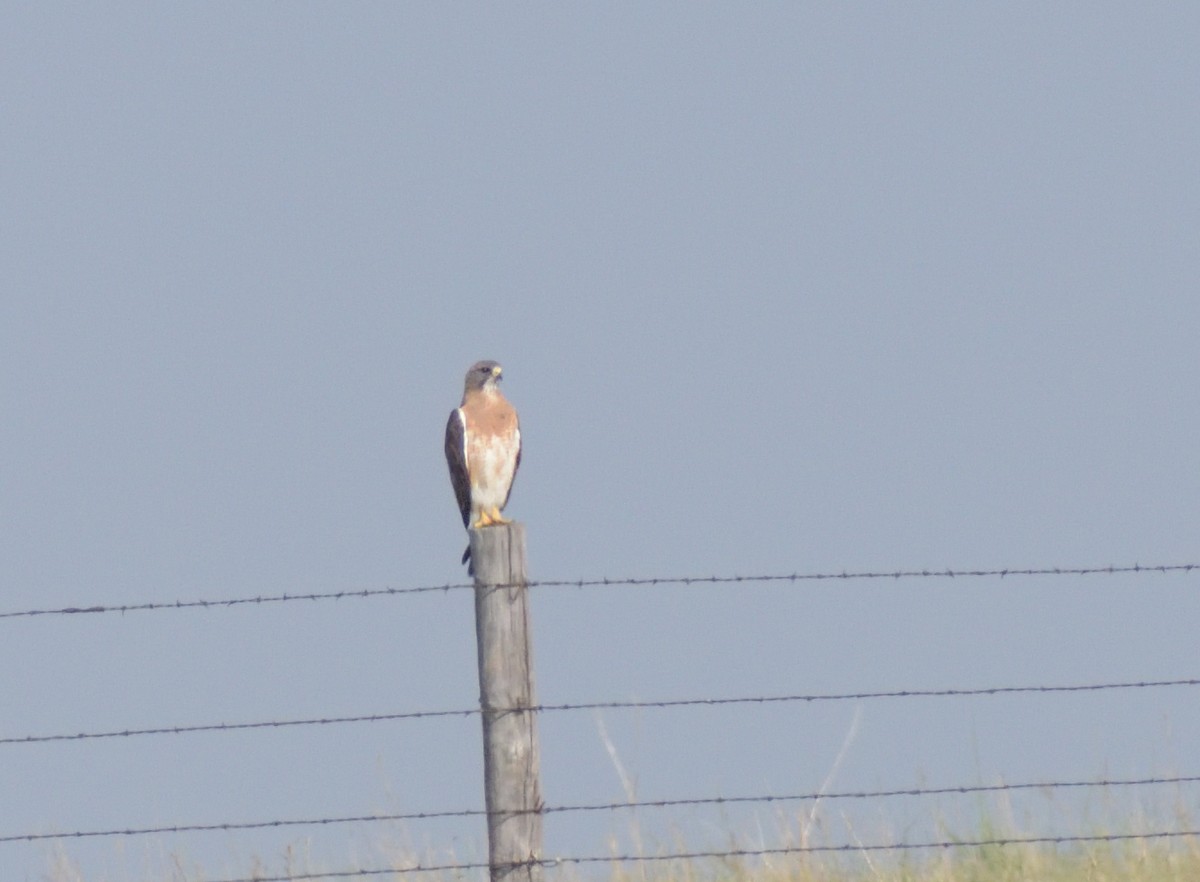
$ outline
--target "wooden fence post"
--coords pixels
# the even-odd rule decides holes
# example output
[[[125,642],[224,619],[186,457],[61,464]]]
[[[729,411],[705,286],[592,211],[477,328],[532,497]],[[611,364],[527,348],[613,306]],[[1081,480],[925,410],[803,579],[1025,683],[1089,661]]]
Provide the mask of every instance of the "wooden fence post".
[[[542,816],[538,747],[534,712],[510,708],[532,708],[535,704],[526,564],[525,526],[515,522],[470,531],[470,546],[473,563],[485,779],[485,800],[488,822],[490,882],[541,882]]]

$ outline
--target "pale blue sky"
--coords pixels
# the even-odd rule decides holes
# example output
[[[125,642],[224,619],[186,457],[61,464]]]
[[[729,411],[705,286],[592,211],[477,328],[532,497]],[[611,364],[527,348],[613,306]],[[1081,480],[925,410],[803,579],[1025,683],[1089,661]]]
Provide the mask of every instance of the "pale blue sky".
[[[1200,461],[1195,329],[1200,325],[1200,10],[1190,4],[598,4],[128,4],[10,6],[0,18],[0,401],[0,611],[459,582],[463,535],[441,454],[442,430],[472,360],[500,359],[527,443],[509,514],[527,523],[534,578],[1194,562]],[[1196,576],[537,590],[534,605],[538,690],[546,703],[1195,677]],[[3,621],[0,736],[468,707],[477,699],[470,596],[466,592],[266,608]],[[477,719],[2,747],[0,834],[477,807],[481,800]],[[866,704],[834,784],[848,788],[1199,772],[1186,764],[1200,724],[1189,689],[1134,693]],[[603,722],[644,798],[804,792],[824,781],[857,710],[843,705],[606,713]],[[306,842],[320,866],[383,865],[394,828],[340,828],[69,843],[87,879],[146,879],[176,851],[214,878],[245,875],[255,854],[277,871],[286,845]],[[591,713],[542,719],[547,802],[608,801],[623,794]],[[697,846],[784,822],[761,814],[643,816],[649,833],[677,827]],[[925,830],[931,805],[831,808],[828,837],[845,841],[844,809],[863,834]],[[622,819],[593,815],[549,818],[547,852],[602,852]],[[408,841],[436,856],[480,857],[482,824],[409,825]],[[0,843],[0,878],[40,880],[53,847]],[[942,806],[969,822],[972,804]]]

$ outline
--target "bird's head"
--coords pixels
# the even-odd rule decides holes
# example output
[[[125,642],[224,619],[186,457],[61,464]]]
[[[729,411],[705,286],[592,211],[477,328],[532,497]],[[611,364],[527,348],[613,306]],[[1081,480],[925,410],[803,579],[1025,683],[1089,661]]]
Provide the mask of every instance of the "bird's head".
[[[465,380],[465,391],[479,390],[487,392],[495,392],[498,384],[502,377],[502,366],[494,360],[484,360],[475,363],[468,371]]]

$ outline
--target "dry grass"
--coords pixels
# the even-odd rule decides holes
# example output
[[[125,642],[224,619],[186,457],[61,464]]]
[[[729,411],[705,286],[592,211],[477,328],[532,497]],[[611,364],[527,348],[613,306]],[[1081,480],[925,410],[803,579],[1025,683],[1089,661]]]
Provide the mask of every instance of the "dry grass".
[[[943,848],[938,850],[828,852],[577,865],[565,864],[545,870],[546,882],[829,882],[1197,882],[1200,878],[1200,841],[1192,836],[1166,839],[1146,838],[1055,845],[1021,844]],[[208,871],[180,855],[159,853],[159,860],[139,874],[91,878],[84,875],[66,852],[56,851],[43,878],[49,882],[113,882],[117,879],[144,882],[215,882],[235,876],[251,879],[345,871],[349,865],[325,866],[308,854],[306,842],[300,839],[280,860],[267,862],[253,857],[240,871]],[[376,851],[389,859],[359,862],[364,870],[389,865],[400,871],[411,866],[455,863],[454,855],[407,855],[385,842]],[[333,875],[330,879],[384,880],[388,882],[460,882],[486,879],[486,873],[477,870],[466,873],[388,873],[354,877]],[[998,829],[987,819],[968,835],[947,834],[947,841],[1030,837],[1031,831]],[[675,842],[669,845],[646,845],[644,856],[689,850],[685,843]],[[754,849],[750,843],[733,838],[716,848]],[[785,834],[781,842],[766,844],[766,848],[797,847]],[[798,818],[794,836],[799,836],[803,817]],[[614,854],[627,850],[613,844]]]
[[[698,842],[679,831],[663,834],[643,827],[636,809],[611,819],[607,854],[652,857],[700,851],[778,852],[724,857],[561,864],[545,869],[545,882],[984,882],[1200,882],[1200,836],[1153,837],[1149,832],[1200,830],[1190,792],[1144,794],[1152,803],[1142,803],[1129,789],[1105,788],[1093,791],[1086,802],[1061,803],[1048,791],[1015,805],[1004,791],[976,804],[965,819],[961,805],[951,821],[936,808],[924,815],[933,834],[887,834],[887,816],[878,824],[886,830],[859,831],[831,800],[818,799],[795,810],[748,823],[724,817],[712,829],[723,831]],[[119,860],[120,865],[140,864],[141,870],[101,876],[86,876],[61,845],[49,854],[44,882],[219,882],[226,879],[285,878],[350,870],[390,868],[398,872],[322,878],[390,882],[486,882],[486,871],[406,872],[413,867],[479,862],[487,853],[458,853],[430,843],[417,844],[402,826],[371,830],[362,853],[331,865],[315,856],[303,836],[268,860],[256,856],[236,858],[233,866],[207,867],[156,842],[117,845],[123,859],[138,851],[142,860]],[[862,844],[930,840],[949,843],[1012,840],[1012,844],[966,845],[929,849],[863,849]],[[1047,843],[1018,842],[1045,835],[1131,837],[1102,841]],[[611,749],[611,756],[629,802],[637,803],[636,785]],[[832,846],[837,851],[801,851]],[[602,726],[602,740],[611,747]]]

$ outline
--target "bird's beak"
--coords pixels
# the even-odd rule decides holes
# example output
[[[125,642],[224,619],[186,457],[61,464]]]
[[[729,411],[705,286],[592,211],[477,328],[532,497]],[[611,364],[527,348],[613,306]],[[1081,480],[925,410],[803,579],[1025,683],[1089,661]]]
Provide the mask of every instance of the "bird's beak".
[[[501,366],[497,365],[492,368],[492,374],[496,379],[500,379],[502,375],[502,370]]]

